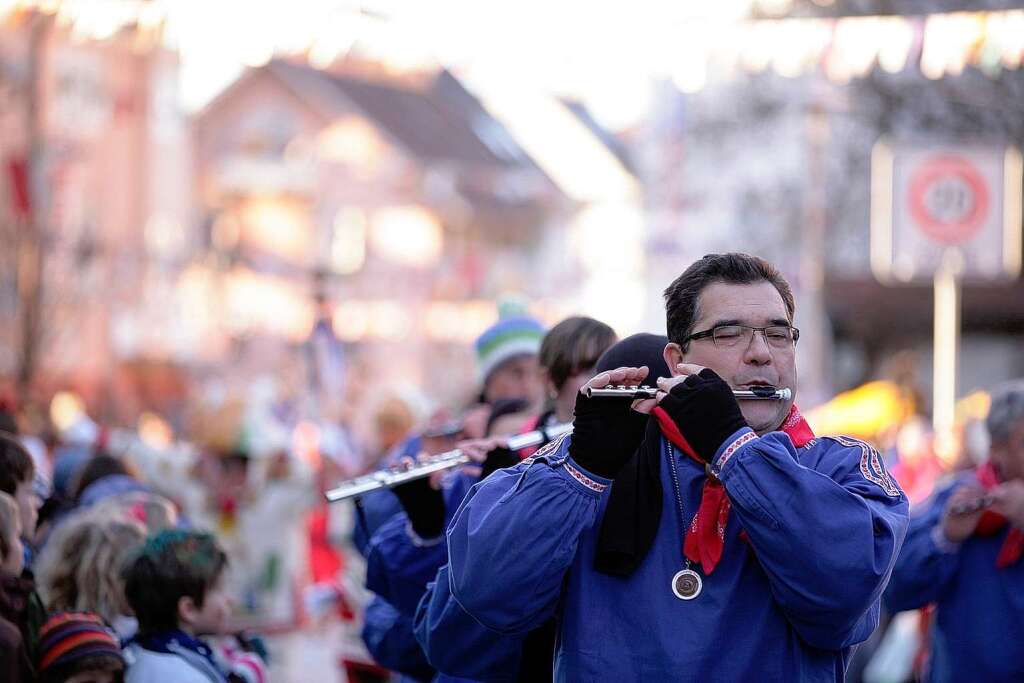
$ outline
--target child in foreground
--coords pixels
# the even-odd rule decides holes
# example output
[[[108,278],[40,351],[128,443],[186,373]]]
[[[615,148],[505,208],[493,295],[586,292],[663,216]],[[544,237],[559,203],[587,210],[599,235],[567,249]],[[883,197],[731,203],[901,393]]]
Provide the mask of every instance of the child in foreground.
[[[166,530],[149,538],[124,571],[126,597],[138,621],[138,632],[125,649],[128,666],[126,683],[265,683],[264,664],[252,653],[212,647],[202,637],[224,634],[231,607],[224,586],[227,557],[212,535],[197,531]]]

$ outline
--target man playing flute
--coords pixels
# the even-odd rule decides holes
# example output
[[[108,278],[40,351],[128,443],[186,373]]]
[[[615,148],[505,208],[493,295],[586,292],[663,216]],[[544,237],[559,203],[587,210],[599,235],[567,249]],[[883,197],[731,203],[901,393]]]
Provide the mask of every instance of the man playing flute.
[[[963,472],[938,487],[934,495],[914,511],[905,542],[885,596],[886,606],[894,612],[936,604],[924,680],[931,682],[958,681],[1024,681],[1024,528],[1024,381],[1016,380],[994,390],[986,423],[991,442],[988,460],[972,471]]]
[[[844,437],[815,438],[791,400],[737,402],[731,391],[761,385],[796,388],[794,302],[790,287],[775,268],[761,259],[741,254],[708,255],[691,266],[665,290],[668,339],[663,355],[674,377],[659,380],[659,398],[642,400],[577,397],[573,435],[560,438],[519,466],[497,472],[473,488],[448,527],[448,582],[435,584],[430,602],[420,604],[416,627],[456,641],[462,614],[498,634],[521,635],[554,615],[558,626],[555,680],[842,681],[852,647],[868,637],[878,622],[879,602],[907,527],[907,501],[872,447]],[[648,369],[624,367],[597,375],[587,385],[638,384]]]

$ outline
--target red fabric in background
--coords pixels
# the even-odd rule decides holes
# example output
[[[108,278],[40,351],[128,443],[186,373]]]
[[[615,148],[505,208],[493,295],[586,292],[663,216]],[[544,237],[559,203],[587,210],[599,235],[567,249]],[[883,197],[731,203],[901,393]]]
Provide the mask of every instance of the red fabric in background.
[[[313,583],[332,583],[338,580],[338,576],[344,565],[342,557],[330,544],[327,531],[328,515],[327,506],[323,505],[312,512],[309,516],[307,523],[307,528],[310,546],[310,570]]]
[[[25,158],[11,158],[6,162],[10,185],[10,193],[13,206],[17,215],[22,218],[28,218],[31,210],[31,199],[29,181],[28,164]]]

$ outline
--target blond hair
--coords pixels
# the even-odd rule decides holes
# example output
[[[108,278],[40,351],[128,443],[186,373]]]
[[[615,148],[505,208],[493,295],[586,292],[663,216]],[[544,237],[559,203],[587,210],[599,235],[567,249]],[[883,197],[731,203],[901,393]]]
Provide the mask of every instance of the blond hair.
[[[133,491],[109,497],[95,504],[92,509],[95,514],[111,516],[121,515],[125,518],[141,522],[148,536],[169,528],[177,527],[178,517],[177,509],[171,500],[158,494],[144,491]]]
[[[146,529],[140,522],[130,519],[118,510],[106,507],[101,509],[89,509],[76,513],[55,529],[39,557],[35,567],[38,590],[49,611],[86,611],[98,614],[110,623],[119,616],[132,614],[125,596],[120,571],[129,554],[145,541]]]
[[[17,503],[12,496],[4,492],[0,492],[0,560],[5,559],[10,551],[10,541],[20,535],[20,517]]]

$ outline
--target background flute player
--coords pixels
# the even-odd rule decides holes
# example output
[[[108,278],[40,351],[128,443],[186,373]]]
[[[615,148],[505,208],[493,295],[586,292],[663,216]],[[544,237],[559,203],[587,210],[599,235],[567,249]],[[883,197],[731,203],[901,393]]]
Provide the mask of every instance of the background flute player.
[[[925,681],[1024,681],[1024,530],[1024,382],[1017,381],[995,390],[986,423],[991,442],[989,460],[971,472],[964,473],[942,488],[913,515],[904,546],[884,601],[892,611],[915,609],[933,603],[937,605]]]

